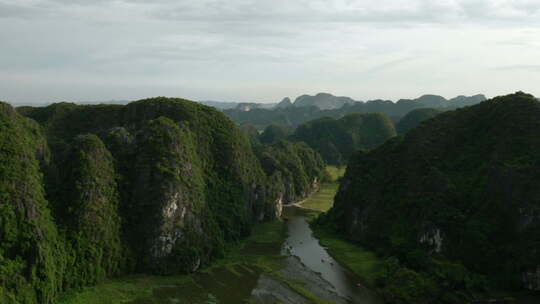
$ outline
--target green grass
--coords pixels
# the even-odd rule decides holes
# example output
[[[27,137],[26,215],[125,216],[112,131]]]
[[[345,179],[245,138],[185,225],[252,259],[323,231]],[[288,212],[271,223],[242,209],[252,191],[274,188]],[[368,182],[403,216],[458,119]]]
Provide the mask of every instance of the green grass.
[[[375,281],[379,275],[382,260],[373,253],[358,245],[340,238],[336,233],[329,231],[323,227],[313,227],[315,236],[319,239],[320,244],[325,247],[331,256],[342,265],[348,268],[361,278],[367,285],[371,287],[375,286]]]
[[[328,182],[337,182],[345,173],[346,167],[327,166],[325,169],[326,172],[328,177],[331,180]]]
[[[283,283],[289,287],[289,288],[297,293],[314,304],[338,304],[334,301],[321,299],[302,286],[306,283],[301,280],[288,279],[277,273],[271,275],[274,279]]]
[[[227,255],[201,271],[209,273],[218,268],[222,267],[239,276],[239,271],[244,270],[251,271],[258,269],[268,272],[274,272],[282,267],[283,257],[279,255],[279,249],[286,236],[286,227],[282,221],[277,221],[261,223],[255,226],[250,237],[229,248]],[[143,275],[136,275],[110,280],[92,287],[88,287],[76,292],[75,291],[64,294],[57,303],[62,304],[120,304],[151,296],[155,288],[169,285],[196,284],[191,275],[169,276],[171,277]],[[269,250],[275,251],[275,255],[270,254]]]
[[[327,178],[325,179],[326,181],[321,184],[319,191],[315,193],[304,201],[301,206],[305,208],[312,209],[324,212],[328,211],[333,205],[334,197],[337,192],[339,185],[338,180],[344,175],[346,167],[327,166],[325,169]]]
[[[286,228],[283,222],[279,220],[274,221],[261,223],[253,227],[251,234],[244,242],[245,243],[281,243],[286,236]]]
[[[324,212],[328,211],[333,205],[334,197],[340,184],[336,183],[323,183],[320,188],[320,190],[304,201],[301,206],[305,208],[313,209],[318,210]]]
[[[376,278],[379,276],[379,267],[382,262],[374,253],[367,250],[358,245],[343,239],[337,234],[323,227],[316,226],[311,228],[313,228],[315,235],[323,246],[327,247],[328,252],[342,265],[348,268],[361,278],[370,286],[374,286]],[[307,218],[312,220],[322,212],[328,211],[333,205],[333,201],[339,185],[336,181],[332,183],[323,183],[319,191],[303,202],[302,207],[310,209],[306,215]],[[344,174],[345,168],[340,168],[329,166],[325,168],[329,174],[336,180]]]
[[[193,282],[189,275],[169,277],[142,275],[131,276],[113,280],[91,287],[84,288],[83,290],[76,292],[72,291],[65,294],[59,299],[58,304],[114,304],[125,303],[141,297],[150,296],[154,288],[159,286],[168,285],[188,283]]]

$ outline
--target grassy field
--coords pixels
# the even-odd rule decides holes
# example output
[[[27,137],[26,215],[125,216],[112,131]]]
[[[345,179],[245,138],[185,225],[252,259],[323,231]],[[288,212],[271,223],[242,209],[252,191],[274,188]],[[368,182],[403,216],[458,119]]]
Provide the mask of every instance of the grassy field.
[[[252,235],[235,246],[231,246],[225,258],[216,261],[211,265],[200,271],[200,273],[210,275],[215,271],[218,272],[221,268],[233,273],[237,273],[259,269],[269,273],[282,267],[282,258],[279,254],[279,249],[286,236],[286,227],[282,221],[276,221],[258,224],[253,228]],[[192,275],[166,276],[134,275],[107,281],[98,285],[66,293],[59,299],[58,304],[116,304],[125,303],[144,298],[151,297],[155,290],[163,286],[182,285],[197,287]],[[146,303],[155,303],[150,300]]]
[[[314,234],[319,240],[320,244],[327,248],[330,255],[342,265],[348,268],[361,278],[367,286],[374,286],[376,278],[379,276],[380,266],[382,262],[380,258],[376,256],[373,252],[367,250],[356,244],[343,239],[339,235],[320,227],[314,227]]]
[[[191,282],[191,278],[187,275],[183,276],[168,277],[141,275],[136,275],[108,281],[95,286],[85,288],[79,291],[72,291],[64,294],[59,300],[58,304],[113,304],[129,302],[135,299],[151,295],[154,288],[158,286],[187,283]]]
[[[341,178],[345,173],[346,167],[338,167],[332,166],[328,166],[325,168],[326,174],[329,179],[327,182],[331,183],[338,182],[339,178]]]
[[[320,190],[304,201],[301,205],[302,207],[312,209],[318,210],[324,212],[328,211],[333,205],[333,200],[339,186],[339,183],[323,183],[320,188]]]
[[[345,167],[340,168],[333,166],[327,166],[325,170],[326,170],[326,181],[321,184],[320,190],[304,201],[301,206],[305,208],[312,209],[324,212],[328,211],[333,205],[334,197],[338,189],[339,185],[338,180],[344,175],[345,171]]]

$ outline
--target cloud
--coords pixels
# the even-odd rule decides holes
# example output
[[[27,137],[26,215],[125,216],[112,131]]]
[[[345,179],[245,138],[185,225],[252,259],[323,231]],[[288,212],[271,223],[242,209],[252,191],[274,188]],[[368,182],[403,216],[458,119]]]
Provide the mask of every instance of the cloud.
[[[367,23],[403,23],[414,24],[437,23],[455,23],[464,22],[473,23],[500,22],[531,22],[538,24],[540,13],[540,3],[536,0],[441,0],[437,1],[427,0],[278,0],[271,1],[251,0],[231,0],[227,1],[211,0],[186,0],[182,1],[162,0],[155,1],[125,0],[108,1],[104,0],[89,1],[83,0],[28,0],[16,1],[2,0],[0,4],[3,17],[26,17],[31,11],[58,10],[67,12],[75,7],[103,10],[118,8],[134,11],[147,11],[150,18],[183,22],[209,22],[213,23],[228,22],[256,23],[267,22],[280,22],[293,23],[316,22]]]
[[[381,71],[388,70],[403,64],[406,63],[416,60],[418,60],[418,57],[405,57],[407,58],[402,58],[383,63],[375,66],[367,70],[366,72],[371,73],[375,73]]]
[[[497,92],[513,85],[527,69],[507,68],[498,82],[488,83],[490,68],[495,62],[502,67],[519,67],[538,60],[538,48],[540,44],[540,1],[514,0],[230,0],[111,0],[0,0],[0,67],[4,83],[0,99],[34,99],[41,94],[55,97],[64,88],[74,98],[88,86],[86,98],[91,100],[97,84],[102,95],[119,93],[117,87],[145,87],[145,94],[166,85],[168,93],[178,87],[178,96],[192,91],[191,98],[220,99],[220,92],[230,99],[249,100],[274,100],[283,96],[328,90],[340,95],[357,94],[356,99],[404,97],[420,95],[426,90],[473,94],[478,91],[459,91],[473,86]],[[9,89],[15,85],[21,88],[28,86],[35,88],[35,92]],[[503,81],[503,75],[513,75],[512,81]],[[386,83],[393,83],[396,90],[385,88]],[[521,82],[539,83],[532,77]],[[76,81],[78,90],[71,89]],[[108,98],[125,99],[116,95]],[[357,85],[364,80],[366,86]]]
[[[39,13],[39,8],[32,6],[27,6],[18,4],[1,2],[0,0],[0,19],[5,18],[28,18],[33,16],[37,16]]]
[[[500,71],[514,71],[533,72],[540,72],[540,65],[512,65],[510,66],[504,66],[496,67],[493,69]]]

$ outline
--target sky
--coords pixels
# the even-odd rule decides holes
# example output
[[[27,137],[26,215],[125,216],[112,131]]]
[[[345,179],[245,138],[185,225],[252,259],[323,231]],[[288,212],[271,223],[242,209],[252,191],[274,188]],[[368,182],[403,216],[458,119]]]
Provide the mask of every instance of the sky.
[[[293,98],[300,95],[326,92],[359,100],[413,98],[429,93],[449,97],[482,93],[490,97],[522,90],[540,97],[540,0],[229,0],[116,0],[0,0],[0,100],[16,103],[44,103],[56,101],[76,101],[132,100],[155,96],[181,97],[194,100],[219,100],[249,102],[277,102],[286,96]]]

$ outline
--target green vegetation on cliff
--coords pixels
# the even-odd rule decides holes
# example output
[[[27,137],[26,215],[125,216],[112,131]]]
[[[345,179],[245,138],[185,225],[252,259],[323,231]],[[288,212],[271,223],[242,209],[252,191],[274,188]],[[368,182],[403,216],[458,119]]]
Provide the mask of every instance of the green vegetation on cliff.
[[[312,195],[303,201],[301,205],[304,208],[326,212],[332,207],[335,195],[339,186],[339,180],[344,176],[345,168],[340,168],[333,166],[327,166],[324,171],[321,185],[317,192]]]
[[[276,125],[268,125],[270,126],[266,127],[259,137],[260,142],[266,144],[272,144],[276,143],[281,140],[286,140],[290,134],[291,130],[285,127]]]
[[[260,147],[258,153],[262,167],[268,176],[272,177],[278,185],[283,185],[282,192],[282,201],[284,204],[298,201],[305,198],[318,189],[324,170],[324,163],[320,155],[304,143],[295,143],[282,140],[274,144],[270,145],[264,145]]]
[[[165,274],[192,272],[224,255],[226,243],[234,243],[249,235],[254,223],[275,218],[280,211],[278,204],[285,187],[276,176],[267,176],[246,137],[235,124],[217,110],[186,100],[160,97],[134,102],[125,106],[115,105],[82,106],[70,103],[60,103],[41,108],[23,107],[17,110],[29,118],[23,117],[7,104],[0,104],[0,257],[0,303],[53,304],[59,293],[95,284],[114,276],[139,272]],[[287,150],[297,153],[293,161],[303,162],[318,161],[314,153],[300,147]],[[310,163],[289,163],[302,169],[308,177],[317,176],[318,169]]]
[[[316,151],[320,153],[324,160],[331,165],[345,165],[352,154],[359,149],[369,149],[374,148],[383,143],[388,139],[396,135],[396,131],[392,122],[386,115],[377,113],[358,114],[350,114],[340,119],[335,119],[327,117],[311,121],[299,126],[291,137],[292,140],[305,142]]]
[[[440,114],[407,133],[404,138],[396,138],[369,152],[357,152],[350,162],[336,198],[334,207],[319,222],[336,228],[340,233],[387,258],[383,266],[385,272],[378,281],[378,286],[390,303],[462,303],[471,300],[477,292],[494,288],[539,289],[537,269],[540,265],[540,160],[540,103],[531,96],[522,92],[486,101],[474,106]]]
[[[49,210],[49,205],[45,198],[39,160],[44,163],[48,161],[47,145],[43,140],[39,125],[21,116],[8,104],[0,103],[0,292],[0,302],[8,304],[21,303],[51,303],[62,288],[63,279],[62,275],[65,269],[65,255],[64,248]]]
[[[56,219],[66,238],[67,261],[64,288],[80,287],[102,281],[107,277],[119,275],[125,267],[126,262],[123,257],[123,245],[121,241],[120,218],[118,213],[119,199],[112,156],[98,137],[94,135],[79,135],[74,140],[66,160],[61,168],[61,189],[53,200]]]
[[[402,118],[399,121],[396,125],[396,129],[397,133],[401,135],[416,127],[421,123],[426,120],[434,117],[439,114],[443,112],[442,110],[429,108],[423,108],[421,109],[417,109],[410,112]]]

